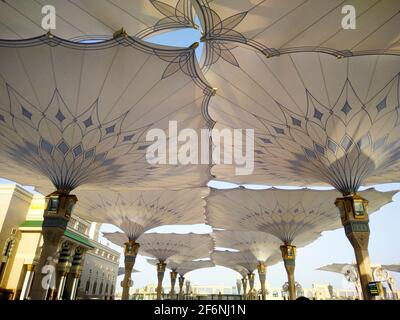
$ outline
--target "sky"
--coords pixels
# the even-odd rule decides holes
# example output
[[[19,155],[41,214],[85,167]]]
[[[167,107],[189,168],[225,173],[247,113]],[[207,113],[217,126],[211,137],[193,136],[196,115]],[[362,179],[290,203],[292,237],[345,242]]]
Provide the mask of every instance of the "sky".
[[[313,284],[331,284],[335,287],[354,289],[347,282],[342,275],[334,273],[316,270],[316,268],[333,263],[353,263],[355,259],[353,250],[342,228],[334,231],[324,232],[320,238],[304,248],[299,248],[297,252],[295,278],[304,288],[311,288]],[[387,264],[400,263],[400,193],[394,196],[394,202],[384,206],[381,210],[370,217],[370,228],[371,232],[369,250],[372,263]],[[186,276],[193,284],[206,285],[219,285],[235,287],[238,274],[232,270],[222,267],[214,267],[191,272]],[[151,37],[148,41],[164,45],[187,47],[195,42],[199,42],[201,30],[185,29]],[[136,260],[135,269],[141,271],[133,274],[133,291],[148,284],[154,284],[158,281],[155,267],[146,262],[146,258],[139,255]],[[288,279],[282,262],[267,268],[267,285],[279,289]],[[204,225],[196,225],[192,226],[165,226],[153,229],[147,232],[206,233],[211,232],[211,227]],[[400,183],[375,186],[379,191],[400,190]],[[210,186],[218,188],[231,188],[237,185],[211,181]],[[109,232],[119,230],[111,225],[102,225],[101,232]],[[111,244],[109,246],[121,253],[120,265],[123,266],[122,248]],[[203,46],[200,42],[200,45],[196,50],[196,54],[199,60]],[[398,285],[400,286],[400,273],[392,273]],[[169,276],[166,272],[164,279],[164,285],[169,286]],[[269,186],[254,185],[245,187],[254,188],[265,188]],[[118,277],[117,289],[121,290],[119,284],[123,277]],[[9,181],[0,179],[0,183],[9,183]],[[28,188],[29,192],[33,190],[32,186]],[[108,243],[104,238],[100,241]]]

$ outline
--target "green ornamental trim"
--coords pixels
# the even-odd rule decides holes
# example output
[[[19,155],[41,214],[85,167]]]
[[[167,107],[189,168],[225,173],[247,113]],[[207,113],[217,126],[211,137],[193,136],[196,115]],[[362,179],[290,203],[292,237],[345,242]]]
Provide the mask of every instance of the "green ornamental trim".
[[[66,229],[63,235],[82,244],[91,248],[95,248],[95,245],[92,244],[89,239],[73,232],[67,229]],[[44,221],[38,220],[26,220],[19,226],[22,228],[42,228],[43,222]]]

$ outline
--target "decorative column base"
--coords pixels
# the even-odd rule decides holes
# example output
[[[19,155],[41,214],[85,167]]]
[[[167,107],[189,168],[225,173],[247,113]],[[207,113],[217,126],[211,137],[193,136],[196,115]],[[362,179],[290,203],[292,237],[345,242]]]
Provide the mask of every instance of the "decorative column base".
[[[255,281],[255,277],[254,273],[249,273],[248,275],[249,287],[249,291],[247,297],[248,300],[254,300],[255,298],[254,287]]]
[[[356,194],[352,194],[350,195],[346,195],[342,198],[337,198],[335,204],[339,209],[342,223],[346,235],[354,249],[360,279],[361,289],[365,300],[374,300],[374,297],[370,294],[369,287],[369,283],[373,281],[372,272],[370,265],[370,261],[368,249],[368,245],[370,232],[369,227],[369,220],[367,212],[368,201]]]
[[[183,289],[185,278],[183,276],[179,276],[178,282],[179,284],[179,300],[183,300],[183,297],[184,293]]]
[[[262,300],[266,300],[266,285],[265,287],[266,279],[266,266],[265,262],[259,262],[258,266],[257,267],[259,277],[261,288]]]
[[[280,247],[281,252],[288,278],[288,287],[289,299],[291,300],[295,300],[296,298],[295,278],[294,277],[295,266],[296,250],[296,246],[294,246],[289,244],[285,244],[281,246]]]
[[[246,277],[242,277],[241,282],[242,280],[243,294],[243,299],[246,300],[247,298],[247,279]]]
[[[76,196],[58,192],[54,192],[46,197],[47,207],[44,213],[44,219],[42,227],[43,243],[41,254],[36,269],[36,275],[32,284],[31,297],[32,300],[45,300],[49,290],[54,290],[56,273],[55,263],[60,243],[65,231],[74,206],[77,201]]]
[[[172,301],[175,297],[175,287],[176,281],[178,274],[176,271],[171,271],[170,273],[171,285],[170,298]]]
[[[162,290],[163,292],[162,284],[166,267],[166,265],[164,262],[160,261],[161,262],[157,263],[157,275],[158,279],[157,294],[157,300],[161,300],[162,298]]]
[[[135,262],[140,246],[139,244],[134,241],[136,240],[129,240],[125,245],[124,257],[125,269],[124,279],[122,280],[121,285],[123,290],[122,295],[122,300],[129,300],[129,290],[132,285],[132,281],[131,276],[132,272]]]

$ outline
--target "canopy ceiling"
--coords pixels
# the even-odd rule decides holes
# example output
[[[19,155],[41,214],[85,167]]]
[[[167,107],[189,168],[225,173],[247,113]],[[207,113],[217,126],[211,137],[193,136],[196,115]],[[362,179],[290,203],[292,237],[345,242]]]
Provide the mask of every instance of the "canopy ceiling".
[[[90,221],[113,224],[121,229],[129,239],[136,240],[146,231],[162,225],[171,225],[201,224],[205,222],[204,209],[206,203],[203,198],[209,194],[209,188],[194,188],[189,190],[181,190],[177,191],[167,190],[139,191],[124,191],[118,192],[110,190],[96,191],[84,191],[75,193],[79,200],[75,208],[77,215]]]
[[[288,1],[276,0],[253,0],[243,1],[221,0],[193,0],[199,16],[207,40],[215,40],[220,42],[212,45],[224,49],[228,46],[243,43],[268,55],[277,55],[289,52],[304,51],[315,51],[347,55],[381,53],[400,54],[400,17],[398,13],[400,9],[400,2],[394,1],[356,0],[352,1],[332,0],[292,0]],[[341,9],[346,5],[353,5],[356,11],[356,30],[347,30],[343,28],[341,22],[345,16]]]
[[[179,275],[183,277],[186,274],[192,271],[203,268],[210,268],[215,266],[215,264],[210,260],[204,260],[194,261],[182,260],[181,256],[176,258],[174,257],[167,260],[167,268],[171,269],[172,271],[176,271]],[[148,260],[146,261],[155,266],[158,262],[158,260],[151,259],[146,259]],[[173,260],[176,260],[180,262],[176,262]]]
[[[193,11],[190,0],[164,0],[160,1],[150,0],[47,0],[8,0],[0,2],[0,39],[24,39],[38,36],[47,31],[42,29],[41,21],[45,15],[41,13],[42,7],[46,5],[53,5],[56,10],[56,28],[54,32],[57,36],[74,41],[110,38],[117,29],[124,28],[131,36],[145,37],[155,32],[170,30],[176,28],[194,27],[193,16]]]
[[[296,53],[268,59],[260,53],[240,47],[230,49],[231,59],[218,59],[206,73],[207,80],[218,89],[209,106],[210,115],[216,122],[215,129],[232,128],[254,129],[254,172],[249,175],[234,175],[235,166],[229,165],[215,165],[212,171],[216,178],[239,183],[262,183],[272,185],[332,185],[343,193],[356,191],[360,185],[399,181],[400,138],[399,113],[400,98],[398,93],[400,89],[400,56],[362,56],[340,59],[330,55],[318,53]]]
[[[383,268],[388,270],[391,271],[396,272],[400,272],[400,264],[392,264],[388,265],[382,265]]]
[[[351,270],[355,270],[356,266],[354,264],[338,263],[334,263],[327,265],[317,268],[316,270],[333,272],[338,273],[344,274],[347,269],[351,268]]]
[[[124,275],[125,273],[125,268],[123,267],[119,267],[118,270],[118,276]],[[134,267],[132,270],[132,273],[137,273],[142,271],[136,270]]]
[[[208,257],[213,249],[213,243],[211,237],[207,234],[196,234],[192,233],[186,234],[180,234],[170,233],[166,234],[156,233],[146,233],[141,236],[138,241],[140,245],[140,254],[145,256],[152,257],[160,261],[168,263],[169,259],[177,263],[189,260],[193,260]],[[117,245],[122,246],[128,241],[126,234],[118,232],[112,233],[104,233],[104,237],[108,240]]]
[[[211,258],[215,264],[230,268],[238,272],[243,276],[247,274],[251,273],[257,268],[258,262],[257,258],[248,250],[238,252],[224,251],[215,251],[211,254]]]
[[[212,236],[215,241],[215,246],[225,248],[240,250],[249,250],[256,257],[258,261],[266,261],[275,255],[281,256],[280,250],[279,248],[282,243],[279,239],[272,235],[263,232],[253,231],[241,231],[219,230],[213,230]]]
[[[207,199],[207,208],[206,213],[207,221],[212,227],[230,230],[252,230],[270,233],[286,244],[305,245],[317,239],[323,231],[336,229],[342,227],[339,212],[334,203],[336,198],[341,194],[334,190],[325,191],[308,189],[288,190],[274,188],[263,190],[252,190],[239,188],[230,190],[221,190],[213,189]],[[368,209],[370,214],[378,210],[384,205],[391,202],[393,195],[397,192],[380,192],[373,189],[369,189],[358,194],[370,201]]]
[[[100,43],[84,44],[71,43],[58,38],[45,36],[31,40],[17,41],[0,41],[0,159],[13,162],[19,167],[31,170],[33,174],[27,175],[10,167],[0,167],[0,175],[23,184],[49,188],[53,184],[57,189],[69,191],[79,186],[89,189],[116,187],[128,189],[152,189],[169,188],[173,189],[205,185],[209,179],[209,170],[207,165],[177,165],[151,164],[146,158],[147,147],[154,142],[146,140],[146,135],[152,127],[168,131],[170,119],[178,122],[178,129],[189,128],[196,130],[207,127],[204,115],[211,92],[199,70],[194,53],[194,48],[183,49],[150,45],[144,42],[122,35],[111,40]],[[179,155],[183,142],[178,142]],[[176,134],[172,133],[170,139],[176,138]]]
[[[204,268],[208,268],[215,267],[215,265],[212,261],[206,260],[202,261],[187,261],[182,263],[177,266],[176,270],[180,276],[184,276],[188,273],[192,271]]]

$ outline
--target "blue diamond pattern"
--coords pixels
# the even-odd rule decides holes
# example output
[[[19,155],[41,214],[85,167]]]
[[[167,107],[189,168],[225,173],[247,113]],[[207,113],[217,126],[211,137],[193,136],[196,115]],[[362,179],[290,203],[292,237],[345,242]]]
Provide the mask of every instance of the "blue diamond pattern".
[[[59,120],[60,123],[64,121],[66,118],[60,110],[59,109],[55,117]]]
[[[347,100],[341,110],[343,112],[347,115],[352,109]]]
[[[327,143],[327,147],[334,153],[336,153],[337,148],[337,144],[333,141],[330,139],[328,139]]]
[[[79,145],[73,148],[73,153],[75,157],[77,157],[82,154],[83,150],[81,145]]]
[[[83,122],[86,128],[91,127],[89,126],[93,125],[93,123],[91,117],[90,117],[84,121]]]
[[[385,108],[386,108],[387,105],[386,102],[387,97],[385,97],[376,107],[378,112],[379,112]]]
[[[348,149],[349,150],[353,143],[351,139],[346,135],[343,139],[341,143],[341,145],[347,153]]]
[[[268,144],[272,143],[270,139],[266,138],[260,138],[264,143]]]
[[[31,120],[32,114],[31,112],[30,112],[22,106],[21,107],[22,111],[22,115]]]
[[[315,158],[314,159],[318,157],[316,155],[315,152],[310,149],[306,148],[304,148],[304,151],[307,156],[311,158]]]
[[[123,140],[124,142],[127,141],[131,141],[132,139],[135,135],[136,134],[132,134],[130,135],[124,136]]]
[[[40,146],[41,148],[50,154],[51,154],[54,148],[54,146],[49,142],[45,139],[41,139]]]
[[[321,120],[323,115],[323,113],[321,113],[318,109],[314,108],[314,118],[319,119],[317,120]]]
[[[86,151],[84,156],[85,160],[93,157],[93,156],[95,152],[95,148],[93,148],[89,149],[88,151]]]
[[[277,134],[284,134],[284,130],[281,128],[273,127]]]
[[[293,125],[301,127],[301,120],[297,119],[293,117],[291,117],[292,121],[292,123]]]
[[[325,154],[325,148],[319,144],[315,143],[315,150],[319,153],[323,155]]]
[[[69,147],[65,142],[63,139],[57,146],[57,149],[63,153],[64,155],[68,152],[70,148]]]
[[[113,133],[115,129],[115,125],[111,125],[113,126],[107,127],[105,130],[107,135],[108,134]]]

